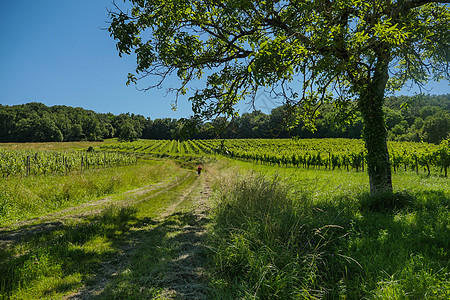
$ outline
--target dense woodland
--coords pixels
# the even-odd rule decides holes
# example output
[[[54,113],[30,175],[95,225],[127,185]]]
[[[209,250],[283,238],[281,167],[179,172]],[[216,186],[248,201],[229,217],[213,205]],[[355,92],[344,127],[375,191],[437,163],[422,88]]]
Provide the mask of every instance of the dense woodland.
[[[286,138],[290,137],[307,138],[360,138],[363,125],[361,117],[357,113],[349,112],[354,115],[354,120],[347,124],[341,121],[342,117],[332,105],[324,105],[314,132],[304,127],[301,121],[289,130],[285,122],[287,111],[283,106],[273,109],[269,115],[258,111],[246,113],[230,121],[219,118],[211,122],[194,122],[194,120],[165,118],[152,120],[141,115],[126,113],[118,115],[99,113],[78,107],[58,106],[49,107],[41,103],[33,103],[11,106],[0,105],[0,142],[26,142],[75,141],[88,140],[93,141],[116,137],[122,140],[132,141],[139,138],[148,139],[183,139],[234,138]],[[404,141],[423,141],[437,144],[442,140],[450,137],[450,94],[434,96],[421,94],[413,97],[403,96],[387,98],[385,102],[386,122],[389,140]]]

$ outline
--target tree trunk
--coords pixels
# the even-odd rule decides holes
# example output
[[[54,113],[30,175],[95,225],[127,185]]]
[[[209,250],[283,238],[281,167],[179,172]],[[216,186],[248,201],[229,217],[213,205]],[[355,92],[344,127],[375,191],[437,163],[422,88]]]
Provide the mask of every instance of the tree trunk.
[[[385,55],[379,55],[376,68],[364,90],[360,92],[359,105],[364,121],[363,135],[367,152],[367,166],[369,177],[371,194],[388,193],[393,193],[392,183],[391,170],[387,145],[387,133],[384,116],[383,108],[385,87],[388,79],[388,54],[382,53]]]

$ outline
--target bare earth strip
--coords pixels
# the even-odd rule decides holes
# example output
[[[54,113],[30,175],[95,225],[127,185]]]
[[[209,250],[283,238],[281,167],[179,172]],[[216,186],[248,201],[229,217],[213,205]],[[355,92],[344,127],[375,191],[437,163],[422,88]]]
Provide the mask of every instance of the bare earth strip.
[[[155,221],[159,224],[171,223],[169,219],[178,216],[189,219],[188,223],[183,225],[175,224],[171,225],[170,232],[177,232],[174,236],[170,238],[167,244],[176,254],[172,259],[164,262],[163,274],[155,274],[157,285],[162,290],[157,299],[208,299],[208,287],[206,283],[204,266],[205,258],[204,237],[206,230],[206,225],[209,221],[208,214],[210,205],[209,198],[211,190],[210,183],[213,171],[209,174],[203,174],[191,184],[181,189],[167,207],[163,208],[159,213]],[[75,294],[71,295],[65,299],[86,299],[105,298],[105,290],[110,283],[119,277],[121,273],[129,271],[130,265],[130,260],[136,253],[148,237],[151,226],[147,228],[136,229],[135,233],[131,236],[127,244],[123,246],[120,254],[110,261],[106,261],[98,275],[95,283],[85,287]],[[188,177],[197,176],[189,173]],[[143,290],[147,286],[141,286]]]
[[[181,198],[179,202],[171,206],[162,217],[166,217],[176,212],[179,205],[184,201],[190,197],[194,206],[190,212],[192,213],[192,221],[180,229],[181,232],[175,237],[173,242],[178,244],[178,255],[168,263],[167,271],[161,283],[165,289],[159,298],[194,299],[208,299],[207,286],[205,285],[204,254],[204,247],[203,242],[206,231],[206,225],[209,220],[208,214],[210,205],[209,198],[211,190],[210,183],[210,177],[206,176],[198,181],[198,185],[194,187],[186,194]]]

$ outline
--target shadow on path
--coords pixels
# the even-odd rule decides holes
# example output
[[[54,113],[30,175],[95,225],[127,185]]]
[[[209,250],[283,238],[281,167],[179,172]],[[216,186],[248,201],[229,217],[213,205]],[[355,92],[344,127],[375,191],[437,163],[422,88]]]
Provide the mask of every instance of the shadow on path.
[[[75,295],[73,295],[68,299],[148,299],[152,298],[201,299],[209,299],[209,290],[204,272],[207,250],[204,245],[205,229],[208,219],[197,215],[191,212],[177,212],[157,222],[133,232],[127,240],[130,246],[119,258],[110,260],[109,265],[104,267],[98,272],[95,284],[87,287]]]

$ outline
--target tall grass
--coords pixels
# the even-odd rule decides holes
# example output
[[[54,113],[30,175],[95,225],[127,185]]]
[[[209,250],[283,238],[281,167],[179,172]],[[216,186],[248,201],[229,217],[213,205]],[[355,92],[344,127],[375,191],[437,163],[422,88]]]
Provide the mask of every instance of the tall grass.
[[[449,253],[450,245],[450,196],[449,187],[442,178],[422,178],[422,186],[410,182],[408,177],[395,179],[399,189],[393,196],[371,197],[363,186],[363,179],[356,185],[361,186],[358,190],[344,172],[322,180],[330,174],[309,174],[266,169],[270,173],[278,173],[278,176],[234,172],[232,178],[227,181],[223,180],[216,192],[216,203],[210,237],[213,279],[213,283],[218,290],[217,298],[236,299],[450,299]],[[398,205],[385,209],[384,204],[396,199]],[[341,189],[336,189],[333,182],[340,182]]]
[[[243,179],[231,182],[219,192],[212,230],[211,241],[214,252],[214,260],[215,270],[225,281],[217,280],[218,288],[222,283],[230,299],[236,298],[275,298],[288,299],[298,297],[320,297],[326,293],[323,283],[323,275],[324,259],[328,254],[324,248],[336,234],[337,228],[331,224],[327,224],[320,227],[311,227],[310,199],[306,198],[296,201],[291,197],[289,188],[277,178],[269,179],[259,175],[247,175]]]

